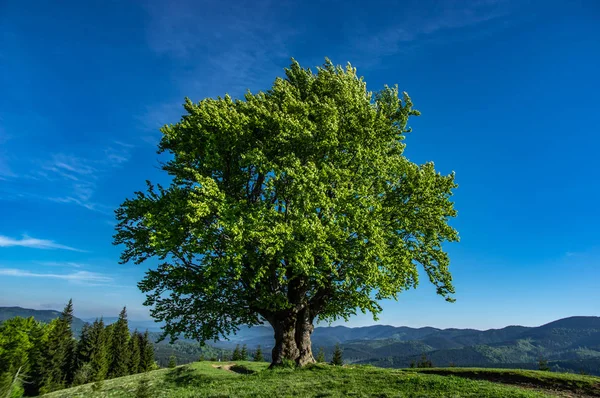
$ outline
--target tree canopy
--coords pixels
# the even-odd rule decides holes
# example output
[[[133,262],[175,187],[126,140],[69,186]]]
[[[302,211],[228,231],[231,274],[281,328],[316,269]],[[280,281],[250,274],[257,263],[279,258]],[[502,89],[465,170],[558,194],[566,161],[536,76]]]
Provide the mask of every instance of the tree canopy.
[[[178,123],[164,126],[158,152],[170,155],[161,168],[173,179],[168,188],[148,182],[146,192],[137,192],[117,209],[115,244],[124,244],[121,261],[140,264],[151,258],[159,259],[159,266],[150,270],[139,284],[154,317],[165,323],[164,336],[196,338],[202,342],[225,337],[243,325],[256,325],[266,321],[274,327],[273,365],[292,358],[300,365],[314,361],[309,341],[315,320],[347,319],[358,312],[381,313],[380,299],[396,299],[399,292],[417,286],[420,266],[440,295],[451,301],[454,289],[443,242],[459,240],[457,232],[447,222],[456,215],[450,196],[455,187],[454,174],[440,175],[432,163],[414,164],[404,156],[408,117],[419,115],[407,94],[388,86],[373,95],[351,65],[340,67],[328,61],[314,72],[293,61],[283,78],[277,78],[269,90],[234,99],[230,97],[207,98],[195,104],[186,97],[184,108],[186,112]]]

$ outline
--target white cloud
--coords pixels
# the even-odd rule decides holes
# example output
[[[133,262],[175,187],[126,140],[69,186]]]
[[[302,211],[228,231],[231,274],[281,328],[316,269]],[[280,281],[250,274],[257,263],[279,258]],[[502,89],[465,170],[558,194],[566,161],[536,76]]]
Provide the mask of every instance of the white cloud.
[[[46,262],[34,262],[37,264],[45,266],[56,267],[61,267],[78,268],[82,268],[86,267],[86,264],[79,263],[75,262],[60,262],[48,261]]]
[[[111,282],[114,280],[107,276],[93,272],[81,271],[65,274],[43,273],[38,273],[20,269],[4,268],[0,268],[0,275],[18,277],[43,278],[54,279],[58,279],[79,282],[88,282],[96,284],[106,284]]]
[[[0,247],[24,247],[42,249],[58,249],[74,251],[81,252],[85,251],[68,246],[57,243],[51,240],[38,239],[30,237],[25,235],[20,239],[16,239],[5,236],[0,235]]]

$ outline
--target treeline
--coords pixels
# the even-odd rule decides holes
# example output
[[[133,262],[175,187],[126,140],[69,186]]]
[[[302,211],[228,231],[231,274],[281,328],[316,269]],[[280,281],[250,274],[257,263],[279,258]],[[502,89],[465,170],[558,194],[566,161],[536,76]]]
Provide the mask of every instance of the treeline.
[[[72,332],[73,306],[71,299],[59,317],[48,323],[37,322],[33,317],[26,318],[15,317],[0,324],[0,396],[18,397],[23,395],[34,396],[82,384],[93,382],[101,384],[103,380],[148,371],[158,367],[154,360],[154,350],[147,331],[143,334],[136,331],[130,334],[125,307],[121,312],[116,323],[106,326],[101,318],[96,320],[91,324],[85,324],[76,340]]]

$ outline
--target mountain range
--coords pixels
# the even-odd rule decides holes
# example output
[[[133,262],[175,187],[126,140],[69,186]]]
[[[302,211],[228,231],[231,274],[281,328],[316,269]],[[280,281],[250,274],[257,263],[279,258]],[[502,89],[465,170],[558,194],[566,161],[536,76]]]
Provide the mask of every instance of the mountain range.
[[[379,325],[352,328],[343,326],[327,327],[316,327],[312,335],[313,351],[323,348],[328,358],[331,354],[335,345],[339,344],[343,350],[345,361],[351,363],[370,364],[383,367],[408,367],[425,356],[436,366],[463,366],[537,368],[539,360],[546,360],[552,370],[579,372],[600,375],[600,317],[590,316],[578,316],[558,320],[538,327],[510,326],[504,328],[481,331],[474,329],[441,329],[430,327],[416,328]],[[250,351],[260,345],[266,354],[273,346],[273,332],[270,327],[257,326],[250,328],[242,328],[227,340],[209,343],[215,348],[229,351],[237,345],[246,344]],[[0,307],[0,321],[15,316],[33,316],[38,320],[46,322],[60,315],[59,311],[26,309],[18,307]],[[159,332],[159,325],[151,321],[129,321],[130,328]],[[74,318],[73,329],[78,330],[86,320]],[[197,346],[197,342],[185,341],[183,343]],[[104,318],[108,324],[115,320],[111,318]]]

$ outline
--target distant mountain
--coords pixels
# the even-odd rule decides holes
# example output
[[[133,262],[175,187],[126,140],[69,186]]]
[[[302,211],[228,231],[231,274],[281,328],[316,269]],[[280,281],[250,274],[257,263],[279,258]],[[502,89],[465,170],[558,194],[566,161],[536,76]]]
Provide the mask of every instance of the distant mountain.
[[[132,331],[136,329],[139,331],[143,331],[147,330],[151,332],[161,332],[161,324],[156,322],[153,320],[134,320],[128,319],[129,327]],[[103,317],[104,324],[111,324],[117,321],[119,317]],[[84,318],[83,320],[90,323],[94,322],[95,318]]]
[[[33,316],[37,321],[48,323],[54,319],[59,317],[61,313],[60,311],[50,310],[40,310],[28,309],[20,307],[0,307],[0,323],[6,320],[17,316],[25,318]],[[74,332],[79,332],[85,323],[82,319],[75,317],[73,319],[72,328]]]
[[[329,358],[336,344],[341,344],[346,362],[371,364],[383,367],[407,367],[425,355],[437,366],[460,366],[536,368],[540,358],[548,360],[550,368],[557,370],[580,371],[600,375],[600,317],[578,316],[558,320],[538,327],[509,326],[504,328],[481,331],[473,329],[441,329],[430,327],[416,328],[381,325],[353,328],[342,326],[315,328],[312,338],[314,352],[321,346]],[[269,326],[257,326],[251,328],[243,327],[227,340],[209,344],[214,348],[200,350],[197,342],[186,340],[180,341],[177,346],[168,345],[168,340],[157,345],[157,349],[166,355],[173,350],[180,355],[186,355],[185,360],[191,359],[203,352],[208,355],[222,355],[236,346],[246,344],[251,351],[260,345],[266,354],[273,346],[273,329]],[[38,320],[47,322],[59,316],[61,312],[49,310],[33,310],[16,307],[0,307],[0,321],[16,316],[33,316]],[[153,339],[158,337],[161,325],[151,321],[129,321],[130,329],[149,330]],[[73,330],[80,330],[85,320],[74,318]],[[106,323],[113,323],[118,318],[104,318]]]
[[[571,317],[562,319],[537,327],[509,326],[504,328],[481,331],[473,329],[451,329],[396,327],[385,325],[351,328],[342,326],[330,327],[316,327],[312,336],[313,350],[323,347],[327,355],[331,355],[334,345],[339,343],[344,351],[345,361],[370,364],[385,367],[408,367],[413,362],[417,362],[424,353],[436,366],[479,366],[537,368],[540,357],[548,360],[551,367],[556,370],[582,371],[600,375],[600,317]],[[230,349],[239,344],[246,344],[251,350],[260,344],[265,351],[273,347],[273,332],[270,327],[260,326],[251,328],[242,328],[237,334],[229,336],[230,340],[217,342],[214,347]]]

